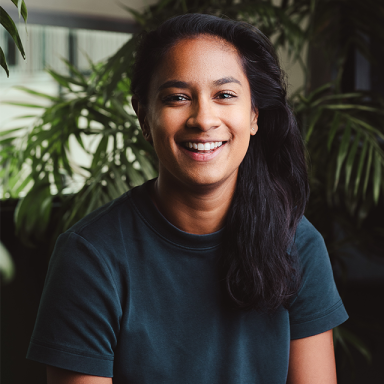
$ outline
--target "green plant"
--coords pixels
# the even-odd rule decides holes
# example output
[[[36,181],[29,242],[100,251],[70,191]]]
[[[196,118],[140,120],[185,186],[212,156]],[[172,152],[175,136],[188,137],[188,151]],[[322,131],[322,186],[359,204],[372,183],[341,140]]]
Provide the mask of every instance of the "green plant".
[[[66,63],[71,73],[71,77],[61,75],[51,70],[47,70],[63,89],[59,96],[53,97],[21,87],[19,88],[38,98],[48,98],[52,104],[45,108],[38,105],[10,103],[42,110],[29,130],[23,127],[1,132],[2,137],[1,144],[3,192],[9,193],[11,197],[17,197],[21,191],[28,189],[26,196],[21,199],[16,211],[17,233],[29,246],[44,240],[51,217],[53,198],[59,199],[61,206],[58,214],[60,218],[56,223],[56,234],[62,232],[82,217],[98,207],[119,196],[132,187],[156,176],[156,164],[153,149],[144,139],[137,126],[135,117],[131,113],[129,107],[130,92],[129,88],[130,80],[126,77],[121,77],[110,92],[108,88],[109,73],[104,66],[91,63],[92,73],[87,79],[67,61]],[[81,166],[71,159],[71,153],[75,142],[89,155],[89,166]],[[83,186],[78,190],[68,194],[68,187],[75,178],[82,180]],[[22,136],[15,137],[22,131]]]
[[[0,241],[0,283],[6,283],[4,284],[11,282],[14,276],[15,272],[15,267],[11,256],[8,251]]]
[[[8,32],[14,41],[22,56],[25,60],[25,54],[23,46],[16,26],[14,22],[7,12],[0,5],[0,23]],[[18,9],[19,14],[19,18],[22,16],[26,24],[28,15],[26,6],[24,0],[10,0],[15,4]],[[7,74],[7,77],[9,77],[9,71],[5,56],[3,51],[0,46],[0,64],[3,68]]]

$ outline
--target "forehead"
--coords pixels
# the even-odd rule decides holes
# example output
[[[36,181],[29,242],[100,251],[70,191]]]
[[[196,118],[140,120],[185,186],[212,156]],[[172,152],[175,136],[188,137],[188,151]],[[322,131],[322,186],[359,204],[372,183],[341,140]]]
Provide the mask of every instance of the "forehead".
[[[151,80],[151,89],[152,91],[166,81],[171,80],[179,80],[197,84],[210,83],[220,78],[231,76],[244,81],[246,78],[242,65],[240,56],[236,48],[228,42],[218,37],[214,36],[200,35],[200,36],[184,39],[178,42],[167,52]]]

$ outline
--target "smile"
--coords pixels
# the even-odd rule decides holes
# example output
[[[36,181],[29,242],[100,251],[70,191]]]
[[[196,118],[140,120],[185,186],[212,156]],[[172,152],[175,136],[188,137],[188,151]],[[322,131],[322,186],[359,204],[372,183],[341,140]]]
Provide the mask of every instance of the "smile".
[[[187,142],[183,143],[183,146],[187,149],[192,152],[199,153],[209,153],[215,151],[215,150],[223,145],[222,141],[218,142],[209,142],[203,143],[191,142]]]

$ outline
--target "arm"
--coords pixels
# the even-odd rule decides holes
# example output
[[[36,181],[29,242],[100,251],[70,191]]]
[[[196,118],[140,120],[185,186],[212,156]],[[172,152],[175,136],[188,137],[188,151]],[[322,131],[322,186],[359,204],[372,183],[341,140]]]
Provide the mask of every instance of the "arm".
[[[47,366],[47,383],[50,384],[112,384],[112,378],[87,375],[55,367],[51,366]]]
[[[290,347],[290,354],[288,375],[287,384],[335,384],[337,383],[333,341],[332,334],[332,330],[313,336],[295,340],[291,340]]]

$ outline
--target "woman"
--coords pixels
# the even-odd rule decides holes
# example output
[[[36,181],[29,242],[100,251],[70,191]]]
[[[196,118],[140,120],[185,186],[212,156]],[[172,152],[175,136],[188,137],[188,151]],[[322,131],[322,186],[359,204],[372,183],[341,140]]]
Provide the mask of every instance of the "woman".
[[[332,329],[348,318],[335,286],[328,256],[321,236],[303,216],[308,188],[303,146],[297,125],[287,104],[283,76],[271,44],[257,29],[245,24],[206,15],[188,14],[171,19],[143,38],[138,49],[132,82],[132,102],[145,138],[153,145],[159,159],[159,177],[132,190],[83,219],[58,239],[51,262],[28,357],[48,365],[48,383],[257,383],[336,384]]]

